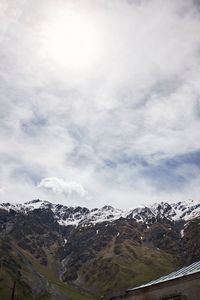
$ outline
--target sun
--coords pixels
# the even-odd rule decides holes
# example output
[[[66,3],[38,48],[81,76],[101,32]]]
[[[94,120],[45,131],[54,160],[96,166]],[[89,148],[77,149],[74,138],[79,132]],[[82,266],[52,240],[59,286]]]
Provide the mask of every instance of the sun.
[[[90,21],[86,16],[82,16],[75,14],[61,14],[54,19],[47,23],[43,29],[43,43],[42,41],[43,52],[49,59],[66,68],[74,70],[78,70],[88,68],[94,65],[98,60],[100,53],[100,42],[99,33],[97,27],[95,23]]]

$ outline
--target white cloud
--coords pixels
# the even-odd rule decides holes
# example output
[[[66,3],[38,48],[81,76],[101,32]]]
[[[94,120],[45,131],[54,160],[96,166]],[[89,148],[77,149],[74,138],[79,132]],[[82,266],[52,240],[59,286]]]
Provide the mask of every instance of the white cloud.
[[[14,201],[26,201],[30,198],[42,197],[54,201],[65,201],[65,195],[76,194],[80,196],[87,190],[90,197],[86,199],[82,196],[76,199],[76,203],[92,206],[110,204],[129,207],[144,202],[162,199],[191,197],[198,195],[199,185],[199,176],[195,169],[193,178],[189,178],[187,170],[193,169],[193,164],[186,164],[176,172],[171,171],[172,176],[178,173],[184,177],[184,184],[175,190],[159,188],[145,175],[149,167],[162,166],[164,160],[174,159],[178,156],[200,151],[200,69],[199,65],[200,27],[199,10],[192,0],[164,1],[159,0],[143,1],[98,1],[88,0],[84,1],[44,0],[17,1],[7,0],[0,3],[0,89],[1,93],[0,130],[0,175],[7,192],[1,195],[1,200]],[[81,15],[97,30],[98,42],[98,57],[91,65],[84,64],[79,70],[66,67],[70,58],[66,50],[66,61],[62,63],[53,58],[48,51],[44,53],[44,33],[41,28],[51,27],[56,18],[69,12],[73,15]],[[157,180],[161,181],[158,175]]]
[[[75,194],[81,197],[87,196],[86,195],[87,193],[82,186],[82,185],[76,182],[68,182],[60,178],[54,177],[51,177],[47,178],[43,178],[37,187],[39,188],[43,188],[48,190],[52,190],[54,193],[59,194],[64,194],[68,196]]]

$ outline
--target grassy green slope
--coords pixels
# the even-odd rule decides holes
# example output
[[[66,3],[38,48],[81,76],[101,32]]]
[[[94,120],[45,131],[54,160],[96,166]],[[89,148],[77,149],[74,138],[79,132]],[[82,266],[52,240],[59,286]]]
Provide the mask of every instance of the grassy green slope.
[[[144,283],[168,273],[174,270],[178,264],[177,260],[171,255],[158,249],[144,246],[137,246],[127,241],[121,245],[112,244],[99,253],[98,257],[83,266],[80,271],[79,275],[80,279],[88,289],[93,292],[101,290],[106,294],[111,292],[115,292],[127,287],[127,288],[136,286]]]
[[[61,291],[68,296],[70,300],[93,300],[97,299],[93,296],[80,290],[75,287],[70,286],[70,285],[59,280],[52,264],[47,265],[49,266],[44,266],[39,263],[38,260],[33,257],[28,253],[24,253],[29,259],[36,270],[43,276],[48,280],[49,285]],[[51,261],[51,257],[49,257],[48,261]]]
[[[0,256],[1,260],[0,269],[0,299],[5,300],[11,298],[12,288],[15,281],[16,285],[15,295],[17,299],[24,300],[29,300],[34,298],[36,300],[65,299],[74,300],[95,300],[95,297],[83,292],[76,288],[62,282],[59,279],[52,264],[50,263],[46,266],[42,266],[36,258],[35,258],[29,253],[21,249],[14,244],[4,240],[5,241],[0,241]],[[37,296],[33,295],[32,289],[37,292]],[[51,261],[51,257],[49,257],[49,261]]]
[[[39,258],[35,257],[27,250],[21,248],[14,241],[4,240],[0,242],[0,256],[1,260],[0,271],[0,300],[9,299],[14,281],[16,282],[16,294],[19,300],[33,299],[38,300],[48,300],[52,299],[67,300],[94,300],[104,295],[119,291],[125,288],[130,288],[144,283],[168,273],[174,270],[178,266],[178,262],[174,255],[167,253],[146,243],[141,244],[130,239],[122,240],[117,240],[114,236],[101,250],[95,251],[93,256],[80,264],[75,265],[78,274],[78,278],[74,281],[74,285],[62,282],[59,278],[59,273],[60,265],[55,259],[55,253],[46,248],[45,253],[47,261],[47,265],[42,265]],[[69,273],[72,271],[67,269]],[[76,258],[73,263],[76,263]],[[85,290],[89,291],[86,294]]]

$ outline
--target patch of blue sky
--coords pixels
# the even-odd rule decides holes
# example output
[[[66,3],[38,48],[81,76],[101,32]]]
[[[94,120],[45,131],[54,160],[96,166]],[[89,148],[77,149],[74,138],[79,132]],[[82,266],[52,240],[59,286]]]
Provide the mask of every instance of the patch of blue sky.
[[[33,118],[25,122],[22,122],[21,127],[22,131],[28,135],[33,136],[37,135],[39,131],[40,130],[48,124],[48,119],[43,116],[39,115],[40,114],[35,113]]]
[[[87,133],[86,135],[86,130],[83,129],[85,128],[81,128],[77,126],[74,124],[70,125],[72,126],[68,126],[67,130],[71,137],[76,141],[77,141],[78,144],[84,142],[85,138],[86,140]]]
[[[41,179],[42,178],[46,176],[46,175],[45,171],[40,167],[36,165],[30,164],[26,162],[21,158],[16,155],[8,154],[4,153],[0,153],[0,159],[1,165],[6,167],[6,168],[10,169],[10,176],[16,180],[20,180],[23,179],[26,181],[30,182],[35,185],[39,183]]]
[[[23,180],[30,183],[35,186],[38,185],[38,184],[41,180],[43,178],[46,176],[46,173],[40,168],[39,167],[30,165],[30,166],[24,164],[20,164],[18,165],[12,169],[11,176],[13,178],[17,180]]]
[[[182,187],[188,183],[194,178],[196,172],[196,168],[200,168],[200,150],[195,152],[191,152],[181,155],[177,155],[172,158],[165,160],[161,160],[155,164],[150,165],[146,168],[144,168],[142,172],[143,176],[155,184],[155,186],[162,188],[171,189],[178,189]]]
[[[109,160],[104,160],[104,166],[110,168],[116,168],[117,167],[117,163],[115,161]]]
[[[170,94],[175,92],[179,87],[181,83],[181,79],[177,78],[168,78],[164,80],[162,80],[156,81],[156,83],[152,85],[151,89],[149,90],[150,96],[155,96],[153,95],[162,96],[169,96]]]
[[[170,159],[165,161],[165,164],[168,169],[175,169],[181,166],[182,165],[194,165],[196,167],[200,168],[200,150],[193,152],[189,152],[185,154],[174,156],[174,157]]]
[[[105,160],[103,165],[109,168],[115,168],[118,166],[130,167],[130,168],[134,166],[138,166],[147,167],[149,164],[147,160],[143,157],[138,155],[133,155],[133,156],[125,154],[121,154],[123,155],[120,155],[116,158],[113,160]]]
[[[165,165],[160,164],[162,165],[156,165],[146,168],[142,171],[142,175],[155,187],[159,189],[168,190],[175,190],[179,189],[189,182],[188,178],[184,174],[182,175],[169,168]]]
[[[171,169],[175,169],[184,164],[194,165],[198,167],[200,167],[200,150],[193,152],[189,152],[185,154],[177,155],[169,159],[161,159],[155,163],[154,164],[154,159],[152,160],[151,158],[157,155],[153,155],[149,157],[150,158],[140,156],[140,155],[132,155],[123,154],[112,160],[105,160],[104,162],[107,167],[112,167],[110,168],[117,167],[118,165],[137,166],[135,165],[140,166],[139,165],[146,168],[155,168],[164,167],[169,170]]]
[[[108,169],[120,169],[122,168],[127,170],[128,177],[132,178],[132,174],[131,170],[134,169],[134,174],[137,173],[139,177],[146,178],[152,185],[158,189],[167,190],[171,189],[176,190],[180,189],[188,183],[194,178],[197,166],[200,169],[200,151],[195,151],[197,152],[193,152],[175,156],[172,158],[164,160],[164,159],[157,160],[156,162],[150,158],[148,159],[138,155],[131,156],[127,155],[122,155],[114,160],[106,160],[102,163],[104,163],[103,168]]]

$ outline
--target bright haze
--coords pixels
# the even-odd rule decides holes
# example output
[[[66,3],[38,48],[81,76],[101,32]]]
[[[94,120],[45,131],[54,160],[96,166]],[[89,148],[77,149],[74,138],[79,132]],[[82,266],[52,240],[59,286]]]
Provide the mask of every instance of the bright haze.
[[[102,206],[106,204],[121,208],[130,208],[158,201],[177,201],[192,198],[200,201],[200,26],[200,1],[184,0],[69,0],[0,0],[0,197],[0,202],[24,202],[37,198],[67,205],[80,205],[90,207]]]

